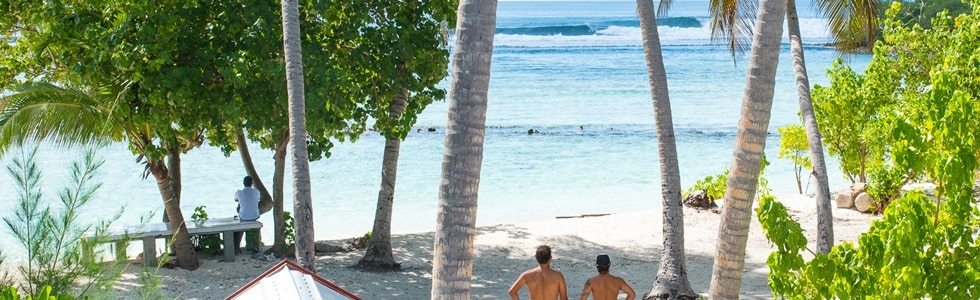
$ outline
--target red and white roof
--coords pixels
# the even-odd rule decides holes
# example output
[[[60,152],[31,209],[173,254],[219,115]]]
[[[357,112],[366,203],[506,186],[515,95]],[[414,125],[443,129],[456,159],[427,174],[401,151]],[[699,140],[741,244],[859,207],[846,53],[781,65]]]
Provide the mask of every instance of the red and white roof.
[[[293,262],[285,259],[230,295],[225,299],[293,299],[326,300],[361,300],[361,298],[300,266]]]

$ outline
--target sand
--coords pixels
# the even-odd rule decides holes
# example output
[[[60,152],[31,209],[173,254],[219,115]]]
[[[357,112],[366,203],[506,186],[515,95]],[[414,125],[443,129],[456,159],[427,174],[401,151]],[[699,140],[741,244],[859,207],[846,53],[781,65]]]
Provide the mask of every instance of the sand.
[[[479,227],[476,240],[472,288],[472,299],[508,299],[507,290],[520,273],[537,265],[532,256],[537,245],[546,244],[553,248],[553,268],[564,273],[570,299],[576,299],[586,279],[595,274],[594,257],[600,252],[608,253],[612,261],[611,273],[627,280],[640,297],[650,290],[658,270],[662,246],[662,218],[660,209],[593,217],[552,219],[516,224],[503,224]],[[350,268],[363,256],[363,251],[340,252],[317,257],[317,270],[319,275],[365,299],[428,299],[431,288],[433,232],[394,235],[392,242],[396,259],[402,264],[402,271],[379,273]],[[244,253],[233,262],[221,262],[216,258],[204,258],[200,269],[193,271],[163,268],[157,271],[163,282],[162,289],[167,296],[182,299],[223,299],[277,262],[254,259]],[[709,286],[720,218],[720,214],[684,208],[686,259],[689,279],[695,292],[705,295]],[[771,299],[772,295],[767,285],[768,269],[765,262],[772,248],[762,233],[754,214],[750,230],[740,299]],[[875,217],[852,210],[834,208],[835,241],[856,241],[859,234],[867,230]],[[810,241],[809,249],[815,249],[816,206],[812,198],[804,196],[779,197],[803,227]],[[122,298],[136,298],[131,288],[139,284],[136,274],[143,268],[134,261],[117,287]],[[340,246],[344,241],[327,241]],[[521,299],[528,299],[525,288]]]

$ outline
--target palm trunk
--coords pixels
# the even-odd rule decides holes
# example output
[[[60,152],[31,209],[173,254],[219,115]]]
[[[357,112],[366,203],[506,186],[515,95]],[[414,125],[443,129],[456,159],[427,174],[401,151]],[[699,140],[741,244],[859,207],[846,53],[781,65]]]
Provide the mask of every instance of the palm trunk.
[[[287,149],[290,139],[288,130],[279,133],[281,138],[275,149],[274,158],[273,196],[274,202],[273,208],[274,220],[274,243],[272,247],[272,252],[278,257],[283,256],[287,247],[285,239],[284,201],[284,181],[285,159],[287,153]]]
[[[455,44],[453,50],[447,124],[434,246],[431,299],[470,299],[479,184],[482,163],[487,103],[497,6],[497,0],[461,0],[459,4]]]
[[[253,178],[253,187],[260,191],[260,197],[259,206],[260,214],[267,212],[272,209],[272,198],[267,189],[262,182],[258,173],[255,168],[253,161],[250,154],[244,132],[241,131],[236,134],[236,141],[246,174]],[[257,251],[261,251],[261,230],[250,230],[245,233],[246,249]]]
[[[828,253],[833,245],[833,221],[828,179],[821,137],[816,120],[811,98],[809,84],[800,32],[799,21],[796,8],[795,0],[787,0],[787,27],[789,32],[792,57],[800,106],[808,141],[812,171],[816,181],[816,198],[818,217],[818,229],[817,248],[820,253]]]
[[[250,153],[244,131],[239,131],[236,135],[236,143],[247,175],[253,177],[253,187],[260,191],[260,198],[259,207],[260,213],[265,213],[271,210],[273,205],[273,201],[272,197],[263,183],[258,173],[255,168],[253,160]]]
[[[289,115],[289,126],[291,141],[292,165],[296,243],[296,256],[298,264],[316,274],[314,250],[314,234],[311,187],[309,172],[309,159],[306,141],[305,105],[304,84],[299,21],[297,0],[283,0],[282,5],[284,48],[286,69]]]
[[[377,201],[376,215],[371,237],[364,256],[358,261],[357,266],[362,268],[388,270],[396,270],[401,268],[394,258],[391,243],[391,225],[394,196],[401,139],[396,136],[387,137],[383,156],[381,184]],[[403,89],[393,97],[389,112],[393,120],[397,120],[407,108],[408,89]],[[399,65],[399,69],[403,69],[404,63]]]
[[[664,237],[660,268],[650,292],[645,295],[643,299],[693,299],[697,297],[690,285],[686,268],[684,244],[684,233],[683,210],[681,198],[680,176],[666,74],[664,66],[655,14],[652,0],[637,0],[638,9],[654,111],[654,115],[657,132],[661,180]]]
[[[786,0],[760,0],[747,75],[740,122],[739,122],[732,166],[728,178],[725,200],[718,237],[718,242],[709,294],[709,299],[738,299],[744,265],[745,251],[752,211],[751,209],[757,189],[770,119],[783,22],[786,10]]]
[[[171,164],[169,170],[164,160],[148,160],[147,164],[156,181],[164,202],[165,210],[170,226],[174,231],[172,241],[172,248],[176,257],[177,266],[189,270],[196,270],[200,265],[193,245],[191,242],[183,216],[180,209],[179,188],[179,172],[180,167],[179,160],[179,150],[175,151],[173,147],[170,147],[170,154],[168,159]],[[155,255],[155,253],[144,253],[144,255]]]

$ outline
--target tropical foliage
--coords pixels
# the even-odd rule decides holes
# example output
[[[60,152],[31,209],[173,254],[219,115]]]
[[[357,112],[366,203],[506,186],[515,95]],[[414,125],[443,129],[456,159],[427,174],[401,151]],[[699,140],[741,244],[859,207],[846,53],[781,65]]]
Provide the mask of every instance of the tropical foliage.
[[[950,97],[961,94],[972,97],[980,92],[980,84],[976,83],[975,66],[971,65],[970,57],[977,44],[971,38],[977,35],[971,31],[972,14],[953,19],[943,13],[932,20],[933,29],[924,29],[916,25],[905,27],[901,21],[892,19],[886,24],[883,41],[876,46],[874,57],[864,74],[858,74],[849,68],[837,65],[827,73],[832,81],[830,87],[816,86],[814,96],[818,115],[831,153],[840,157],[842,171],[854,181],[868,182],[868,193],[878,201],[878,211],[884,209],[890,201],[898,196],[900,188],[907,183],[922,179],[936,183],[920,156],[929,151],[949,151],[936,148],[941,135],[931,132],[950,122],[962,122],[962,126],[977,126],[976,121],[964,116],[963,109],[948,101],[931,106],[929,97]],[[940,79],[957,81],[959,86],[943,95],[937,84]],[[895,4],[890,10],[893,17],[901,5]],[[949,114],[949,116],[933,116],[936,114]],[[927,117],[936,117],[934,122]]]
[[[192,244],[194,242],[195,249],[209,255],[212,255],[220,251],[224,241],[221,239],[220,234],[209,234],[207,235],[195,235],[191,237]],[[208,215],[205,209],[207,206],[197,206],[194,211],[190,218],[196,222],[202,222],[208,219]]]
[[[975,51],[980,45],[980,11],[952,18],[942,12],[932,20],[932,29],[924,29],[917,25],[906,27],[899,21],[891,19],[886,23],[882,41],[875,48],[875,56],[864,76],[864,85],[888,81],[896,84],[884,92],[891,98],[902,99],[899,103],[879,108],[884,111],[880,118],[867,121],[880,129],[880,140],[888,146],[887,158],[880,158],[883,170],[898,173],[920,173],[921,177],[937,185],[935,198],[928,197],[920,191],[909,192],[892,202],[882,219],[874,222],[870,230],[860,237],[857,245],[847,242],[833,247],[829,254],[817,254],[813,260],[805,263],[800,252],[806,249],[806,243],[798,224],[787,216],[785,208],[770,199],[763,199],[758,212],[765,234],[779,249],[769,257],[770,285],[775,295],[794,299],[815,298],[834,298],[845,299],[875,297],[892,298],[973,299],[980,297],[980,247],[977,243],[975,233],[980,227],[980,212],[973,196],[974,173],[979,166],[980,134],[974,129],[980,126],[980,83],[975,65],[980,55]],[[901,7],[896,2],[889,10],[889,16],[895,16]],[[980,2],[971,1],[975,8]]]
[[[70,167],[70,184],[59,192],[58,201],[53,208],[41,190],[42,175],[35,161],[36,148],[31,151],[22,149],[7,168],[9,174],[17,184],[14,191],[18,193],[18,202],[12,216],[3,217],[3,221],[17,242],[14,246],[22,248],[26,254],[25,263],[17,268],[24,281],[20,288],[30,295],[42,295],[51,294],[68,295],[75,292],[79,297],[111,290],[111,286],[124,269],[116,262],[103,262],[101,258],[103,252],[97,247],[110,223],[121,215],[122,210],[111,219],[94,222],[83,221],[80,211],[93,197],[102,184],[93,182],[102,163],[91,149]],[[15,289],[7,291],[16,293]]]
[[[26,295],[23,297],[19,294],[16,288],[12,286],[0,286],[0,300],[20,300],[24,299],[29,300],[65,300],[76,299],[68,295],[57,295],[52,293],[52,288],[49,286],[44,286],[41,290],[36,296]]]
[[[811,168],[810,162],[808,141],[804,127],[800,125],[790,125],[777,128],[780,135],[780,148],[778,154],[778,158],[790,160],[793,164],[796,181],[799,193],[803,194],[802,179],[802,172]]]
[[[684,195],[689,195],[694,192],[700,190],[706,191],[707,196],[715,200],[723,199],[726,187],[729,171],[726,167],[723,172],[715,175],[709,175],[695,182],[695,184],[684,191]]]

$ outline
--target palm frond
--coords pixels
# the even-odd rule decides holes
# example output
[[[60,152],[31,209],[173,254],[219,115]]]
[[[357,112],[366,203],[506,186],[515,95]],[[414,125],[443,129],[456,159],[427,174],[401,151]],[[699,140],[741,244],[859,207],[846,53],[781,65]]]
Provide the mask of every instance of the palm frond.
[[[19,145],[29,141],[38,142],[47,140],[64,147],[85,144],[98,144],[122,140],[123,136],[118,116],[113,116],[114,106],[105,106],[115,102],[111,92],[104,89],[94,89],[86,90],[61,87],[47,82],[31,82],[18,87],[13,94],[0,98],[0,154],[12,145]]]
[[[880,2],[876,0],[816,0],[815,3],[822,14],[827,20],[830,31],[837,48],[845,52],[850,52],[863,47],[870,47],[875,41],[879,23],[880,7]]]
[[[712,37],[713,40],[724,40],[732,54],[733,60],[742,55],[750,48],[752,40],[754,21],[758,5],[757,1],[745,0],[710,0],[709,9]]]
[[[657,7],[657,12],[656,16],[659,17],[666,17],[671,6],[672,6],[672,1],[674,0],[660,0],[659,4]],[[646,1],[653,1],[651,0],[643,0]]]

